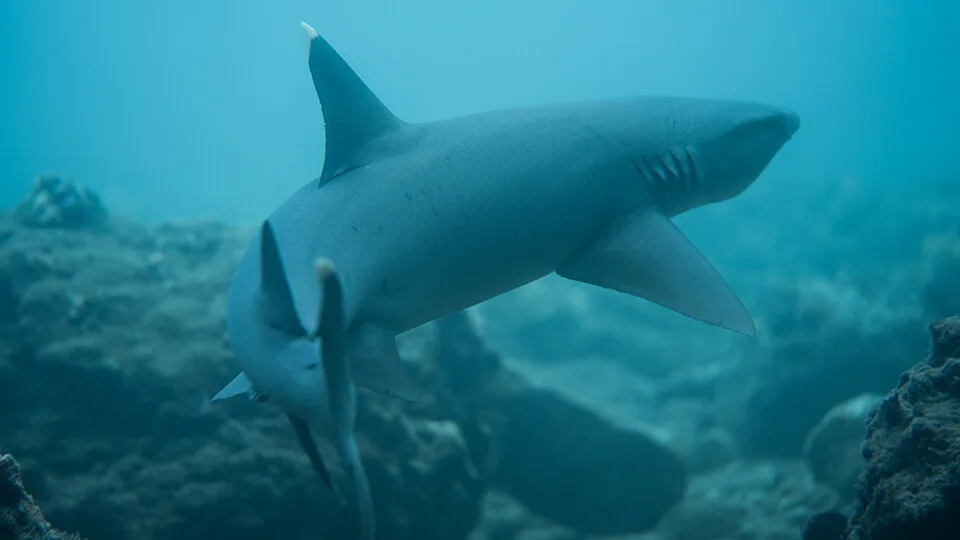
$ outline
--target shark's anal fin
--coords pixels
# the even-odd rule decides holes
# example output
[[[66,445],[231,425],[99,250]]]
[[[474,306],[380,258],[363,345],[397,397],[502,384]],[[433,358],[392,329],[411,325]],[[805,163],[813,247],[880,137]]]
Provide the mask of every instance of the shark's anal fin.
[[[746,335],[754,335],[755,327],[752,317],[723,278],[667,217],[654,209],[622,217],[612,229],[560,266],[555,272],[562,277],[592,284],[641,297],[689,317]]]
[[[360,517],[361,540],[375,540],[375,517],[373,503],[368,481],[362,464],[354,435],[356,412],[356,392],[353,380],[348,350],[342,285],[332,262],[327,259],[319,259],[316,264],[316,271],[322,293],[322,300],[317,328],[313,335],[321,339],[321,356],[326,378],[330,413],[338,449],[345,468],[353,479],[358,512]]]
[[[308,62],[315,88],[320,102],[326,130],[326,150],[324,166],[321,176],[321,183],[343,172],[361,165],[365,154],[364,147],[374,140],[398,128],[402,123],[381,101],[329,43],[307,24],[301,23],[309,39]]]
[[[260,300],[264,316],[268,325],[291,336],[302,337],[307,335],[298,316],[291,291],[282,262],[275,232],[268,219],[267,220],[262,223],[260,234]]]
[[[412,380],[404,366],[398,352],[394,333],[382,327],[371,324],[364,324],[349,332],[347,339],[352,375],[356,386],[411,402],[419,401],[421,394],[418,385]]]
[[[317,447],[307,422],[301,418],[288,414],[288,418],[302,447],[307,455],[313,467],[317,472],[326,486],[330,489],[334,491],[334,486],[329,472]]]

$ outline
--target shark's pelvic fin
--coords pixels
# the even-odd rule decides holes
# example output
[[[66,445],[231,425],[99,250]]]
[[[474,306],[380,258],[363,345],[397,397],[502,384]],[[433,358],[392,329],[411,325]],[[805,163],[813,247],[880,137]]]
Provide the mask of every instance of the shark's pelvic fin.
[[[755,334],[755,324],[747,310],[723,278],[667,217],[654,209],[622,217],[612,229],[569,260],[560,265],[556,273],[562,277],[592,284],[641,297],[689,317],[747,335]]]
[[[397,350],[395,334],[391,331],[373,324],[364,324],[348,333],[348,349],[350,357],[352,375],[357,386],[411,402],[417,402],[421,396],[419,387],[411,378],[404,366]]]
[[[267,322],[273,328],[284,332],[291,336],[302,337],[306,335],[306,331],[300,321],[282,262],[276,236],[272,226],[268,220],[262,224],[260,234],[260,300],[263,312]]]
[[[375,540],[375,517],[373,503],[368,481],[359,454],[354,435],[356,412],[356,393],[352,376],[348,350],[342,286],[332,261],[321,259],[316,262],[316,271],[322,293],[319,320],[315,335],[321,339],[321,357],[326,377],[330,413],[338,449],[345,468],[354,480],[355,493],[360,522],[361,540]]]
[[[288,418],[295,432],[300,443],[314,468],[320,476],[325,485],[333,491],[334,488],[330,474],[318,450],[307,422],[301,418],[288,414]]]
[[[253,391],[253,387],[251,381],[247,378],[246,373],[242,372],[229,383],[214,396],[210,401],[212,402],[231,398],[242,394],[245,395],[252,395]]]
[[[326,147],[324,167],[320,179],[322,183],[342,173],[361,165],[368,154],[364,149],[368,144],[384,135],[397,129],[403,124],[380,100],[345,61],[334,48],[309,25],[301,23],[309,39],[308,62],[315,88],[320,102],[325,125]]]

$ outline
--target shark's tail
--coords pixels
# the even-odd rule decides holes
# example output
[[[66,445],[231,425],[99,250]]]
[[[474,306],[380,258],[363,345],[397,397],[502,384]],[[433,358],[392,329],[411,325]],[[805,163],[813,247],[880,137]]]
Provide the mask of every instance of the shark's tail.
[[[354,430],[356,411],[356,393],[351,371],[346,342],[346,331],[342,285],[332,262],[327,259],[319,259],[315,265],[322,293],[319,322],[316,332],[322,338],[321,353],[329,397],[329,406],[338,449],[345,467],[354,480],[357,506],[360,518],[361,540],[375,540],[375,517],[371,492],[355,441]]]

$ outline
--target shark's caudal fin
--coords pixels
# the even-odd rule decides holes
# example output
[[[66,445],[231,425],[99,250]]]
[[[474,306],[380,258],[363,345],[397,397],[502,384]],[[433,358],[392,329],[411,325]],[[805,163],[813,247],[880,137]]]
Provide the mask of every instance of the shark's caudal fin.
[[[749,313],[721,276],[668,218],[657,211],[648,210],[624,217],[608,232],[558,268],[556,273],[563,277],[600,286],[641,297],[689,317],[746,335],[755,334],[755,325]]]
[[[326,149],[324,167],[320,179],[321,183],[362,164],[366,154],[364,150],[369,143],[398,128],[403,124],[379,99],[329,43],[325,40],[308,24],[300,23],[309,38],[309,66],[324,118],[326,138]]]
[[[316,333],[321,340],[322,361],[327,380],[330,412],[338,449],[345,467],[354,481],[358,511],[360,516],[361,539],[373,540],[375,535],[375,518],[372,498],[369,486],[356,444],[354,433],[356,410],[356,395],[350,365],[344,311],[342,286],[333,264],[327,259],[319,259],[315,265],[322,292],[319,323]]]
[[[332,490],[334,489],[330,474],[318,450],[307,422],[301,418],[288,414],[288,418],[302,447],[307,455],[312,465],[319,475],[326,486]]]

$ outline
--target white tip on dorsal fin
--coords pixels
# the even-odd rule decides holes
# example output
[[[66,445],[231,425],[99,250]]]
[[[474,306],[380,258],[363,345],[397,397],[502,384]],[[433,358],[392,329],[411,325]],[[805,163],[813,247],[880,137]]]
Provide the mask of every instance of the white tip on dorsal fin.
[[[307,35],[308,39],[311,40],[319,36],[317,32],[313,27],[306,23],[301,21],[301,26],[304,30]]]
[[[305,23],[300,23],[309,38],[308,62],[314,84],[321,106],[326,132],[326,150],[324,166],[320,181],[325,182],[341,173],[365,164],[361,161],[369,154],[363,151],[369,143],[398,128],[402,123],[379,99],[327,41],[322,38],[313,27]]]
[[[308,60],[311,46],[311,42],[314,38],[318,37],[318,33],[313,27],[306,23],[301,21],[301,26],[308,38],[307,43],[307,50]]]

